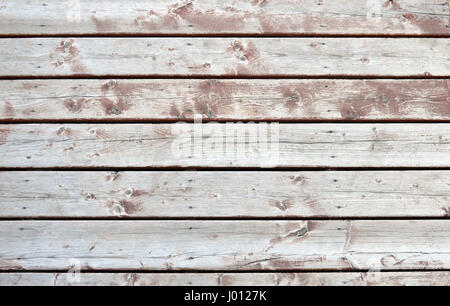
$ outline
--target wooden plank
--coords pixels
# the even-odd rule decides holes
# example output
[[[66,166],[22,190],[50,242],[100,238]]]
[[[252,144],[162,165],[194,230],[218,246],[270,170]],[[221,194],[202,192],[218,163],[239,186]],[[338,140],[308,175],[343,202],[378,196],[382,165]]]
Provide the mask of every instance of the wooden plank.
[[[301,270],[308,269],[365,270],[450,269],[450,222],[446,220],[369,221],[140,221],[0,221],[0,270],[62,271],[74,267],[83,271],[96,270],[211,270],[230,271],[245,270]]]
[[[355,34],[384,35],[388,34],[429,35],[446,35],[450,33],[448,26],[449,8],[446,1],[438,0],[420,0],[370,1],[351,0],[319,1],[310,0],[296,1],[260,1],[210,0],[206,1],[154,0],[150,3],[137,0],[129,0],[125,8],[120,0],[69,1],[47,0],[44,7],[39,0],[3,0],[0,9],[0,35],[15,34],[148,34],[279,34],[313,35],[322,34]]]
[[[43,217],[79,217],[145,217],[149,218],[186,217],[328,217],[450,217],[450,207],[447,203],[450,197],[450,171],[411,171],[303,172],[211,172],[207,171],[195,172],[74,172],[51,172],[0,172],[0,217],[6,218]]]
[[[6,77],[35,76],[92,76],[111,75],[134,76],[308,76],[385,76],[419,77],[430,76],[441,77],[450,75],[450,39],[437,38],[249,38],[65,38],[25,38],[21,39],[0,39],[0,76]]]
[[[243,124],[235,123],[221,124],[217,123],[195,124],[182,123],[175,124],[34,124],[0,125],[0,167],[16,168],[101,167],[117,168],[122,167],[322,167],[450,167],[450,124],[276,124]]]
[[[207,120],[391,120],[450,120],[450,81],[445,79],[437,80],[292,80],[288,79],[264,80],[198,80],[171,80],[158,79],[154,80],[28,80],[0,81],[0,120],[141,120],[193,120],[196,114]]]
[[[0,286],[110,286],[446,286],[450,285],[450,272],[373,272],[349,273],[83,273],[78,275],[59,273],[0,273]]]

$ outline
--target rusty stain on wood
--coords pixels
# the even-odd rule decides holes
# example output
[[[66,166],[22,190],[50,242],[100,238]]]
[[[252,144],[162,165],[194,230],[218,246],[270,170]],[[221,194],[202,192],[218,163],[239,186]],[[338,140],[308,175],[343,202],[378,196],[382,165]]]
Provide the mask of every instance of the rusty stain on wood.
[[[86,258],[82,266],[83,272],[94,269],[107,269],[111,265],[120,270],[184,270],[188,269],[205,270],[273,270],[310,269],[319,270],[324,269],[340,271],[348,269],[366,270],[371,269],[387,270],[448,269],[449,228],[447,220],[352,220],[352,250],[344,251],[348,236],[346,231],[339,230],[348,226],[346,221],[210,221],[123,221],[119,222],[103,221],[1,221],[0,229],[3,238],[2,245],[17,259],[26,246],[27,253],[40,253],[40,260],[36,261],[28,256],[22,256],[12,265],[8,260],[4,266],[8,269],[14,267],[26,270],[45,270],[64,269],[67,265],[66,260],[54,254],[63,254]],[[88,247],[94,241],[101,241],[92,252]],[[110,258],[111,252],[121,257],[120,262]],[[220,233],[216,239],[209,239],[215,233]],[[73,243],[70,248],[62,248],[69,242]],[[208,262],[201,259],[208,255]],[[21,240],[16,239],[19,232]],[[19,230],[25,226],[28,230]]]
[[[133,214],[134,217],[259,217],[334,218],[389,217],[425,217],[444,218],[448,217],[448,208],[443,204],[450,195],[448,188],[450,177],[446,171],[361,171],[315,172],[267,171],[248,172],[242,171],[225,172],[203,171],[199,173],[180,171],[141,171],[137,172],[129,171],[118,173],[76,171],[16,172],[7,171],[0,173],[0,184],[0,216],[13,218],[42,217],[115,217],[114,212],[104,208],[106,202],[112,206],[122,200],[141,204],[140,209]]]
[[[172,147],[181,137],[171,124],[66,124],[62,125],[46,124],[17,124],[10,130],[10,125],[1,125],[3,143],[0,147],[0,153],[4,157],[0,161],[0,166],[13,168],[92,167],[224,167],[253,167],[264,168],[259,155],[247,152],[248,158],[241,160],[239,156],[233,153],[218,155],[214,147],[204,146],[202,154],[194,154],[191,158],[185,157],[186,153],[176,154]],[[449,159],[448,150],[449,146],[448,137],[450,125],[446,123],[431,125],[424,123],[372,124],[344,124],[278,124],[279,144],[276,148],[277,159],[272,167],[437,167],[447,167]],[[193,124],[185,124],[186,132],[185,136],[194,137],[188,145],[192,146],[200,141],[199,136],[194,133]],[[207,125],[206,133],[212,129],[223,130],[225,125],[213,123]],[[101,130],[109,136],[106,140],[90,133],[94,129]],[[6,137],[25,140],[20,142],[5,142]],[[243,125],[229,125],[229,129],[242,129]],[[69,147],[76,147],[75,151],[63,151]]]
[[[138,202],[134,202],[122,199],[116,202],[114,201],[107,201],[106,205],[113,215],[121,217],[126,216],[133,215],[137,213],[143,209],[142,207],[142,203]]]
[[[207,76],[214,77],[277,77],[281,76],[290,77],[354,77],[359,76],[382,77],[446,77],[449,71],[449,61],[445,56],[448,52],[449,38],[247,38],[240,38],[242,49],[237,51],[233,45],[236,38],[212,38],[208,37],[184,38],[177,37],[167,38],[124,38],[112,37],[100,38],[84,37],[63,41],[59,38],[29,38],[17,39],[5,38],[0,41],[0,50],[4,59],[0,64],[0,76],[8,77],[31,76],[42,76],[53,77],[118,75],[123,76],[151,76],[166,77],[170,76],[201,77]],[[356,59],[351,50],[358,50],[371,64],[361,62],[361,55]],[[170,47],[175,51],[166,52],[164,57],[158,55]],[[49,51],[49,59],[43,58],[39,55]],[[421,65],[415,65],[417,56],[421,58]],[[317,44],[321,48],[313,48],[310,44]],[[216,54],[222,54],[219,59]]]
[[[3,128],[1,128],[0,131],[0,145],[2,145],[6,144],[6,142],[8,138],[8,134],[10,133],[10,129],[7,127]]]
[[[50,54],[50,58],[53,60],[56,56],[57,59],[53,63],[54,66],[58,68],[67,64],[70,65],[72,72],[77,73],[87,73],[88,71],[86,66],[80,62],[79,58],[80,52],[73,39],[66,41],[61,41],[57,47],[55,48],[55,52]],[[60,57],[63,56],[63,58]]]
[[[132,273],[128,274],[122,273],[83,273],[81,284],[68,281],[66,277],[59,277],[59,273],[0,273],[0,285],[33,286],[65,286],[69,285],[100,286],[172,286],[176,285],[181,286],[328,286],[418,286],[445,286],[450,284],[450,273],[438,271],[404,272],[372,272],[349,272],[345,273],[333,272],[281,273],[270,272],[262,273],[204,273],[200,272],[192,273]]]
[[[86,2],[79,11],[73,11],[79,14],[79,20],[69,20],[58,16],[66,16],[67,8],[56,0],[47,1],[44,11],[38,1],[18,1],[7,0],[0,13],[3,21],[0,34],[132,34],[157,34],[161,35],[174,34],[182,35],[199,34],[234,34],[283,35],[287,34],[306,35],[328,34],[341,35],[377,34],[426,35],[437,35],[448,34],[447,21],[448,15],[447,3],[441,0],[421,1],[409,0],[368,3],[364,1],[351,0],[344,3],[337,2],[321,1],[318,6],[316,1],[310,0],[300,2],[284,1],[250,1],[246,2],[230,0],[222,1],[217,0],[208,2],[189,0],[153,1],[151,6],[136,0],[129,1],[129,10],[121,10],[120,3]],[[16,7],[25,8],[30,13],[23,17],[23,10]],[[415,18],[405,18],[406,14]],[[70,13],[75,8],[69,8]]]
[[[39,0],[2,0],[0,7],[0,126],[0,209],[0,285],[73,285],[70,279],[50,271],[81,270],[81,285],[179,285],[245,286],[277,285],[442,285],[450,282],[450,245],[449,208],[450,94],[449,88],[450,0],[317,1],[217,0],[152,0],[151,8],[145,1],[130,0],[126,11],[120,1],[90,1],[77,8],[57,0],[47,0],[43,7]],[[220,142],[237,143],[243,139],[227,139],[214,132],[229,127],[232,135],[247,135],[242,125],[229,123],[239,121],[277,124],[270,140],[277,142],[276,163],[264,164],[268,156],[252,155],[235,148],[246,156],[219,154]],[[191,152],[183,157],[173,151],[179,140],[191,140]],[[186,134],[174,129],[176,121],[188,121]],[[68,258],[81,258],[80,263],[66,262]],[[201,156],[196,154],[197,145],[202,144]],[[269,146],[269,139],[254,142]],[[197,125],[199,117],[209,124]],[[99,269],[110,273],[88,273]]]
[[[15,270],[19,270],[17,271],[23,270],[23,268],[20,264],[20,260],[6,260],[0,259],[0,271],[4,270],[8,271]]]
[[[18,81],[0,81],[0,119],[29,120],[111,120],[116,119],[137,120],[193,120],[195,115],[199,115],[208,120],[450,120],[449,80],[299,80],[193,80],[74,80]]]

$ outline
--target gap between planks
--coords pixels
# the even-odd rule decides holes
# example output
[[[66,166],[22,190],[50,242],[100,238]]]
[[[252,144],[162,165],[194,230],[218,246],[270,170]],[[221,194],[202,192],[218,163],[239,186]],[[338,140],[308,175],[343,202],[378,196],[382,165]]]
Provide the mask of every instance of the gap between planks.
[[[244,80],[254,79],[269,80],[275,79],[296,80],[304,80],[308,79],[319,80],[324,80],[328,79],[335,80],[374,80],[378,79],[383,80],[406,80],[410,79],[415,80],[437,80],[441,79],[445,80],[450,79],[450,74],[446,75],[438,76],[418,74],[408,75],[381,75],[359,74],[352,75],[348,74],[311,75],[303,74],[281,74],[259,75],[247,75],[245,74],[234,76],[206,74],[199,75],[195,74],[191,75],[169,74],[159,75],[134,75],[112,74],[93,75],[91,74],[74,74],[66,76],[60,75],[0,75],[0,80],[76,80],[85,79],[87,80],[98,79],[102,80],[107,79],[132,79],[143,80],[166,79],[174,80],[199,79],[235,80],[243,79]]]
[[[450,170],[450,167],[322,167],[274,167],[270,168],[248,167],[178,167],[47,167],[43,168],[35,167],[22,167],[18,168],[14,167],[0,167],[0,172],[10,171],[21,172],[32,172],[45,171],[49,172],[56,171],[64,172],[77,171],[85,171],[89,172],[106,171],[116,172],[125,171],[132,171],[139,172],[143,171],[154,172],[158,171],[173,172],[185,171],[190,172],[215,171],[228,172],[233,172],[244,171],[249,172],[292,171],[315,171],[319,172],[324,171],[334,171],[338,172],[353,171],[404,171],[441,171]]]
[[[294,269],[272,270],[192,270],[188,269],[182,270],[150,270],[128,269],[120,269],[116,270],[106,269],[96,269],[94,270],[86,270],[80,271],[80,274],[104,274],[108,273],[117,274],[134,274],[134,273],[146,275],[147,274],[166,274],[170,275],[172,274],[176,275],[190,274],[200,275],[205,274],[219,274],[223,273],[238,274],[268,274],[277,273],[286,274],[291,273],[314,274],[325,274],[330,273],[341,274],[361,273],[374,272],[372,269],[346,269],[341,271],[337,271],[332,269]],[[0,275],[11,274],[47,274],[68,272],[70,269],[40,270],[34,270],[30,269],[28,270],[0,270]],[[450,269],[409,269],[405,270],[397,269],[385,269],[375,272],[379,273],[406,273],[404,274],[413,273],[417,273],[450,272]]]
[[[208,217],[141,217],[137,216],[127,217],[77,217],[22,217],[0,217],[0,222],[5,221],[17,222],[26,221],[60,221],[64,222],[77,221],[112,221],[116,222],[137,221],[200,221],[198,222],[205,221],[414,221],[447,220],[450,218],[445,216],[439,217],[391,217],[387,216],[379,217],[334,217],[330,216],[324,217],[311,217],[303,218],[286,216],[288,217]]]
[[[250,120],[228,119],[202,119],[202,123],[237,123],[263,123],[298,124],[322,124],[326,123],[335,124],[348,124],[352,123],[365,124],[384,123],[389,124],[393,124],[397,123],[402,124],[424,123],[435,124],[446,124],[450,123],[450,119],[424,119],[420,120],[398,119],[374,119],[352,120],[310,120],[306,119],[302,120],[280,119],[262,119]],[[154,124],[166,124],[183,122],[184,123],[194,123],[194,120],[185,119],[183,120],[171,120],[173,119],[162,120],[122,119],[106,119],[90,120],[64,119],[47,120],[34,119],[24,120],[20,119],[16,120],[4,119],[0,119],[0,124],[8,124],[12,125],[17,124],[95,124]]]
[[[129,37],[134,38],[240,38],[238,37],[247,38],[445,38],[450,38],[450,34],[436,34],[432,35],[424,34],[370,34],[366,33],[346,34],[329,34],[313,33],[309,34],[293,33],[264,33],[260,34],[256,33],[250,33],[246,34],[238,33],[210,34],[173,34],[167,33],[146,35],[142,34],[117,32],[119,33],[92,34],[88,33],[82,34],[38,34],[18,35],[12,34],[10,35],[0,34],[0,39],[11,39],[34,38],[81,38],[85,37],[92,38],[125,38]]]

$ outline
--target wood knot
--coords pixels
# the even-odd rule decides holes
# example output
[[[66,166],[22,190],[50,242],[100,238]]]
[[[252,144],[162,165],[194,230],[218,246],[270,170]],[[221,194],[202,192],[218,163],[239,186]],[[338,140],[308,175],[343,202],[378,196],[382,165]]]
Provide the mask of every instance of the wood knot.
[[[444,212],[446,217],[450,217],[450,207],[443,207],[442,209]]]
[[[114,80],[110,80],[107,84],[108,87],[111,88],[115,87],[117,83],[118,82]]]
[[[88,201],[96,199],[96,195],[91,193],[88,193],[87,195],[86,193],[85,200]]]
[[[300,101],[300,97],[297,95],[293,95],[294,96],[290,96],[288,99],[289,102],[294,102],[296,103]]]
[[[118,179],[120,177],[120,173],[118,172],[111,172],[111,173],[107,175],[105,179],[108,181],[114,181]]]
[[[101,88],[102,88],[102,92],[103,90],[104,92],[112,89],[116,87],[117,83],[117,81],[113,80],[109,80],[107,83],[103,84]]]
[[[346,120],[347,119],[355,119],[360,117],[360,114],[356,111],[352,109],[348,109],[343,112],[343,115]]]
[[[289,234],[288,237],[295,237],[297,238],[305,236],[309,232],[308,225],[305,226],[298,230]]]
[[[121,114],[122,112],[119,107],[118,107],[115,105],[113,105],[110,110],[111,113],[117,115]]]
[[[302,183],[304,179],[303,176],[299,175],[295,176],[291,176],[289,177],[291,180],[292,184]]]
[[[302,182],[303,181],[303,177],[301,176],[296,176],[294,179],[295,182]]]
[[[72,104],[71,109],[70,107],[70,111],[75,113],[79,111],[79,108],[77,104]]]
[[[291,208],[293,205],[291,201],[292,200],[286,199],[288,200],[279,201],[273,200],[269,200],[269,204],[274,207],[275,207],[284,212]]]
[[[233,49],[236,51],[241,51],[243,48],[242,44],[238,41],[234,41],[232,44]]]
[[[383,105],[384,104],[388,104],[390,100],[389,97],[383,95],[383,96],[380,97],[380,99]]]

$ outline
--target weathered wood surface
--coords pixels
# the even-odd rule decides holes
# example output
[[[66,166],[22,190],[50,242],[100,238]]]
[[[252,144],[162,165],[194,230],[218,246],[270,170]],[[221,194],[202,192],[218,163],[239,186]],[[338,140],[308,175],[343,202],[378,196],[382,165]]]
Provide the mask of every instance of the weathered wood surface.
[[[173,0],[169,1],[155,0],[148,2],[135,0],[127,1],[126,8],[120,0],[72,1],[47,0],[44,4],[37,0],[2,0],[0,8],[0,34],[108,34],[226,34],[230,33],[243,34],[295,34],[299,35],[330,34],[369,34],[449,35],[449,6],[445,0],[397,0],[393,1],[377,0],[371,1],[349,0],[317,1],[312,0],[296,1],[223,0],[193,1]]]
[[[450,272],[378,272],[372,271],[357,273],[274,273],[84,273],[77,275],[61,273],[0,273],[0,286],[446,286],[450,285]]]
[[[17,270],[61,271],[76,267],[86,272],[93,269],[108,270],[228,270],[287,270],[298,269],[363,270],[450,269],[450,222],[446,220],[361,221],[134,221],[0,221],[0,270],[12,271]]]
[[[450,171],[410,171],[302,172],[222,172],[218,171],[184,172],[55,172],[0,172],[0,217],[7,218],[40,217],[88,217],[226,217],[322,217],[326,218],[343,217],[450,217]]]
[[[450,39],[444,38],[257,38],[66,38],[36,38],[8,39],[0,39],[0,76],[7,77],[34,76],[89,76],[112,75],[135,76],[308,76],[433,76],[437,77],[450,75]]]
[[[217,123],[203,124],[173,124],[34,124],[0,125],[0,167],[16,168],[103,167],[115,168],[120,167],[316,167],[450,167],[450,124],[274,124],[221,124]]]
[[[30,121],[49,120],[193,120],[195,115],[202,116],[204,120],[390,120],[450,120],[450,81],[445,79],[437,80],[265,80],[201,80],[197,79],[185,80],[158,80],[30,80],[0,81],[0,120],[25,120]]]

